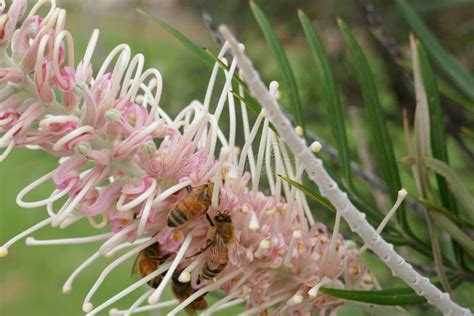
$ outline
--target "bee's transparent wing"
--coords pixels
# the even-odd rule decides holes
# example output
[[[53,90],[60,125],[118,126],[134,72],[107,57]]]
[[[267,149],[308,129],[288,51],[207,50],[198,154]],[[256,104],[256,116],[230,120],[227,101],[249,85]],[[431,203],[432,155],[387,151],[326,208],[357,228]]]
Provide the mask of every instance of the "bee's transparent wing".
[[[229,260],[233,265],[241,267],[242,269],[246,269],[250,264],[253,260],[253,255],[251,251],[247,251],[236,239],[229,245],[228,253],[229,257]]]

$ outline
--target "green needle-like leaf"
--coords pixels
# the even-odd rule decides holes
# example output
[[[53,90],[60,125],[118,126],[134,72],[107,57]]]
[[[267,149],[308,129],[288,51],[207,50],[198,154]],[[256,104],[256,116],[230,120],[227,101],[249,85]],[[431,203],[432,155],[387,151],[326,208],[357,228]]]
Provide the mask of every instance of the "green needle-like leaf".
[[[374,81],[366,58],[361,48],[345,23],[339,19],[338,24],[348,46],[362,91],[367,114],[368,124],[374,147],[377,163],[382,172],[383,176],[388,188],[389,194],[394,203],[397,198],[398,192],[402,186],[396,161],[392,142],[387,129],[386,122],[381,106]],[[403,227],[408,228],[406,220],[405,210],[402,205],[397,213],[398,221]]]
[[[186,47],[201,59],[207,64],[212,67],[213,65],[213,60],[204,52],[202,48],[190,40],[180,32],[172,26],[160,18],[145,11],[139,8],[138,7],[137,12],[150,19],[158,23],[163,29],[174,37]]]
[[[409,305],[422,303],[427,301],[424,297],[419,296],[414,292],[410,292],[394,293],[390,290],[384,291],[361,291],[341,290],[337,289],[321,288],[319,291],[324,294],[330,296],[336,297],[342,299],[354,301],[374,304],[379,305]]]
[[[336,210],[332,204],[325,198],[318,193],[314,191],[310,188],[304,185],[285,176],[279,175],[278,175],[281,179],[285,181],[294,186],[300,190],[315,201],[326,208],[334,212],[336,212]]]
[[[347,290],[327,288],[320,288],[318,291],[326,295],[348,300],[379,305],[406,305],[417,304],[426,302],[425,298],[417,295],[413,289],[409,288],[397,288],[374,291],[363,291]],[[462,281],[461,279],[455,276],[450,279],[450,281],[454,287],[458,286]],[[439,286],[440,282],[434,282],[435,285]]]
[[[474,79],[473,75],[464,69],[445,51],[436,38],[430,31],[413,9],[405,0],[396,0],[396,3],[403,16],[413,30],[421,40],[429,52],[443,71],[451,80],[461,92],[462,92],[472,101],[474,101]]]
[[[264,35],[266,41],[270,48],[273,55],[277,62],[282,74],[284,86],[283,94],[288,94],[290,104],[290,108],[295,118],[297,124],[304,128],[305,126],[302,111],[302,107],[296,82],[294,75],[287,57],[281,45],[268,20],[262,11],[256,3],[252,2],[250,4],[252,12]]]
[[[352,184],[349,150],[343,115],[342,107],[336,81],[331,68],[328,55],[317,32],[309,19],[301,9],[298,13],[307,41],[314,59],[318,66],[319,80],[316,81],[318,86],[321,84],[321,92],[324,96],[329,116],[330,125],[333,137],[335,141],[343,175],[350,185]]]
[[[418,42],[417,45],[419,63],[428,101],[430,118],[431,146],[433,157],[442,161],[448,164],[448,154],[446,144],[446,136],[444,126],[444,117],[441,103],[437,88],[436,78],[431,68],[428,57],[422,44]],[[446,181],[442,176],[437,175],[438,190],[441,198],[442,204],[445,208],[455,211],[455,204],[450,195]]]

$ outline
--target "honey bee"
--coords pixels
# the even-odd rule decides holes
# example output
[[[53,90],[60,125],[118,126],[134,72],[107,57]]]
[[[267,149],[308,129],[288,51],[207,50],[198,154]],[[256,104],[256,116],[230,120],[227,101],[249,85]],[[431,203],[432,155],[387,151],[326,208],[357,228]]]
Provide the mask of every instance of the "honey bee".
[[[227,210],[226,212],[219,212],[214,218],[215,225],[209,217],[208,219],[214,230],[214,240],[209,240],[205,248],[192,256],[196,256],[205,251],[207,251],[207,255],[203,270],[202,271],[202,275],[204,279],[212,279],[222,272],[228,263],[229,259],[229,248],[234,241],[234,227],[232,223],[232,219]]]
[[[212,194],[214,187],[214,183],[209,183],[195,187],[186,186],[187,195],[180,200],[170,211],[168,215],[168,227],[177,227],[185,224],[188,220],[192,220],[200,215],[204,214],[208,217],[207,213],[206,213],[211,204]]]
[[[182,271],[183,270],[176,270],[172,276],[172,290],[177,299],[182,302],[183,301],[193,294],[196,290],[192,288],[190,282],[182,283],[179,281],[179,277]],[[207,302],[204,298],[205,294],[195,299],[195,300],[185,308],[189,315],[197,315],[196,310],[205,310],[208,306]]]
[[[142,250],[136,258],[132,272],[132,274],[137,271],[144,277],[150,274],[156,270],[158,266],[165,262],[169,255],[163,255],[160,250],[160,245],[158,242],[153,244]],[[153,280],[148,281],[148,285],[153,288],[157,288],[161,282],[163,277],[162,275],[159,275],[152,279]]]

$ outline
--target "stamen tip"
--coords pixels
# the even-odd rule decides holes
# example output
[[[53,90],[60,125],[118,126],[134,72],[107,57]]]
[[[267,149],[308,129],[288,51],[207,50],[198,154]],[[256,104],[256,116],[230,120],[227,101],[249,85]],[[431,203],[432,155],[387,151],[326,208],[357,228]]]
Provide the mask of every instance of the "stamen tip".
[[[148,299],[148,303],[151,305],[157,304],[158,303],[158,299],[153,295],[151,295]]]
[[[87,304],[86,302],[83,306],[83,311],[88,314],[89,313],[93,310],[94,306],[89,301]]]
[[[249,225],[249,229],[254,232],[259,230],[260,228],[260,227],[256,213],[253,210],[251,213],[251,217]]]
[[[269,86],[271,90],[272,89],[276,91],[279,87],[279,85],[278,81],[274,81],[276,80],[272,81],[271,81]]]
[[[8,254],[9,253],[7,249],[3,247],[0,247],[0,258],[6,257]]]
[[[28,237],[25,241],[25,244],[29,246],[33,245],[35,240],[36,239],[32,237]]]
[[[303,136],[304,132],[304,129],[300,126],[296,126],[295,129],[296,134],[299,136]]]
[[[313,153],[319,153],[321,151],[322,147],[322,145],[317,141],[316,141],[311,144],[310,148]]]
[[[263,249],[269,249],[271,245],[270,241],[267,239],[265,239],[260,242],[260,247]]]
[[[308,295],[313,298],[316,298],[318,294],[318,289],[320,288],[317,288],[316,286],[312,288],[308,291]]]
[[[298,239],[302,237],[302,232],[300,230],[296,230],[297,231],[294,231],[292,236],[294,237],[292,238]]]
[[[400,198],[404,198],[406,197],[408,193],[406,189],[404,188],[402,188],[402,189],[398,191],[398,197]]]
[[[190,282],[191,278],[191,274],[189,272],[185,271],[183,271],[180,275],[178,279],[178,281],[182,283],[186,283]]]
[[[122,315],[118,309],[114,308],[109,311],[109,316],[117,316]]]
[[[287,301],[288,306],[289,305],[294,305],[299,304],[303,302],[303,296],[300,294],[296,294],[291,298]]]
[[[68,294],[72,291],[72,287],[68,286],[64,286],[62,290],[63,292],[63,294]]]
[[[227,180],[231,182],[236,181],[238,179],[238,175],[236,171],[234,170],[230,170],[227,174]]]

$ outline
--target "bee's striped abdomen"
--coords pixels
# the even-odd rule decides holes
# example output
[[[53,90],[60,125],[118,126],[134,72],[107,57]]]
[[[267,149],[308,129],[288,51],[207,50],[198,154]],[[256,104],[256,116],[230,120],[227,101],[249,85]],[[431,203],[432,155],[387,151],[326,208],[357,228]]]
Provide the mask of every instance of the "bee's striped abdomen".
[[[206,265],[203,270],[202,272],[203,274],[203,278],[206,279],[212,279],[218,275],[219,273],[223,271],[226,265],[227,264],[221,264],[215,269],[211,269]]]
[[[171,210],[168,216],[168,226],[171,227],[177,227],[183,225],[188,219],[185,213],[183,213],[180,209],[176,208],[175,208]]]

